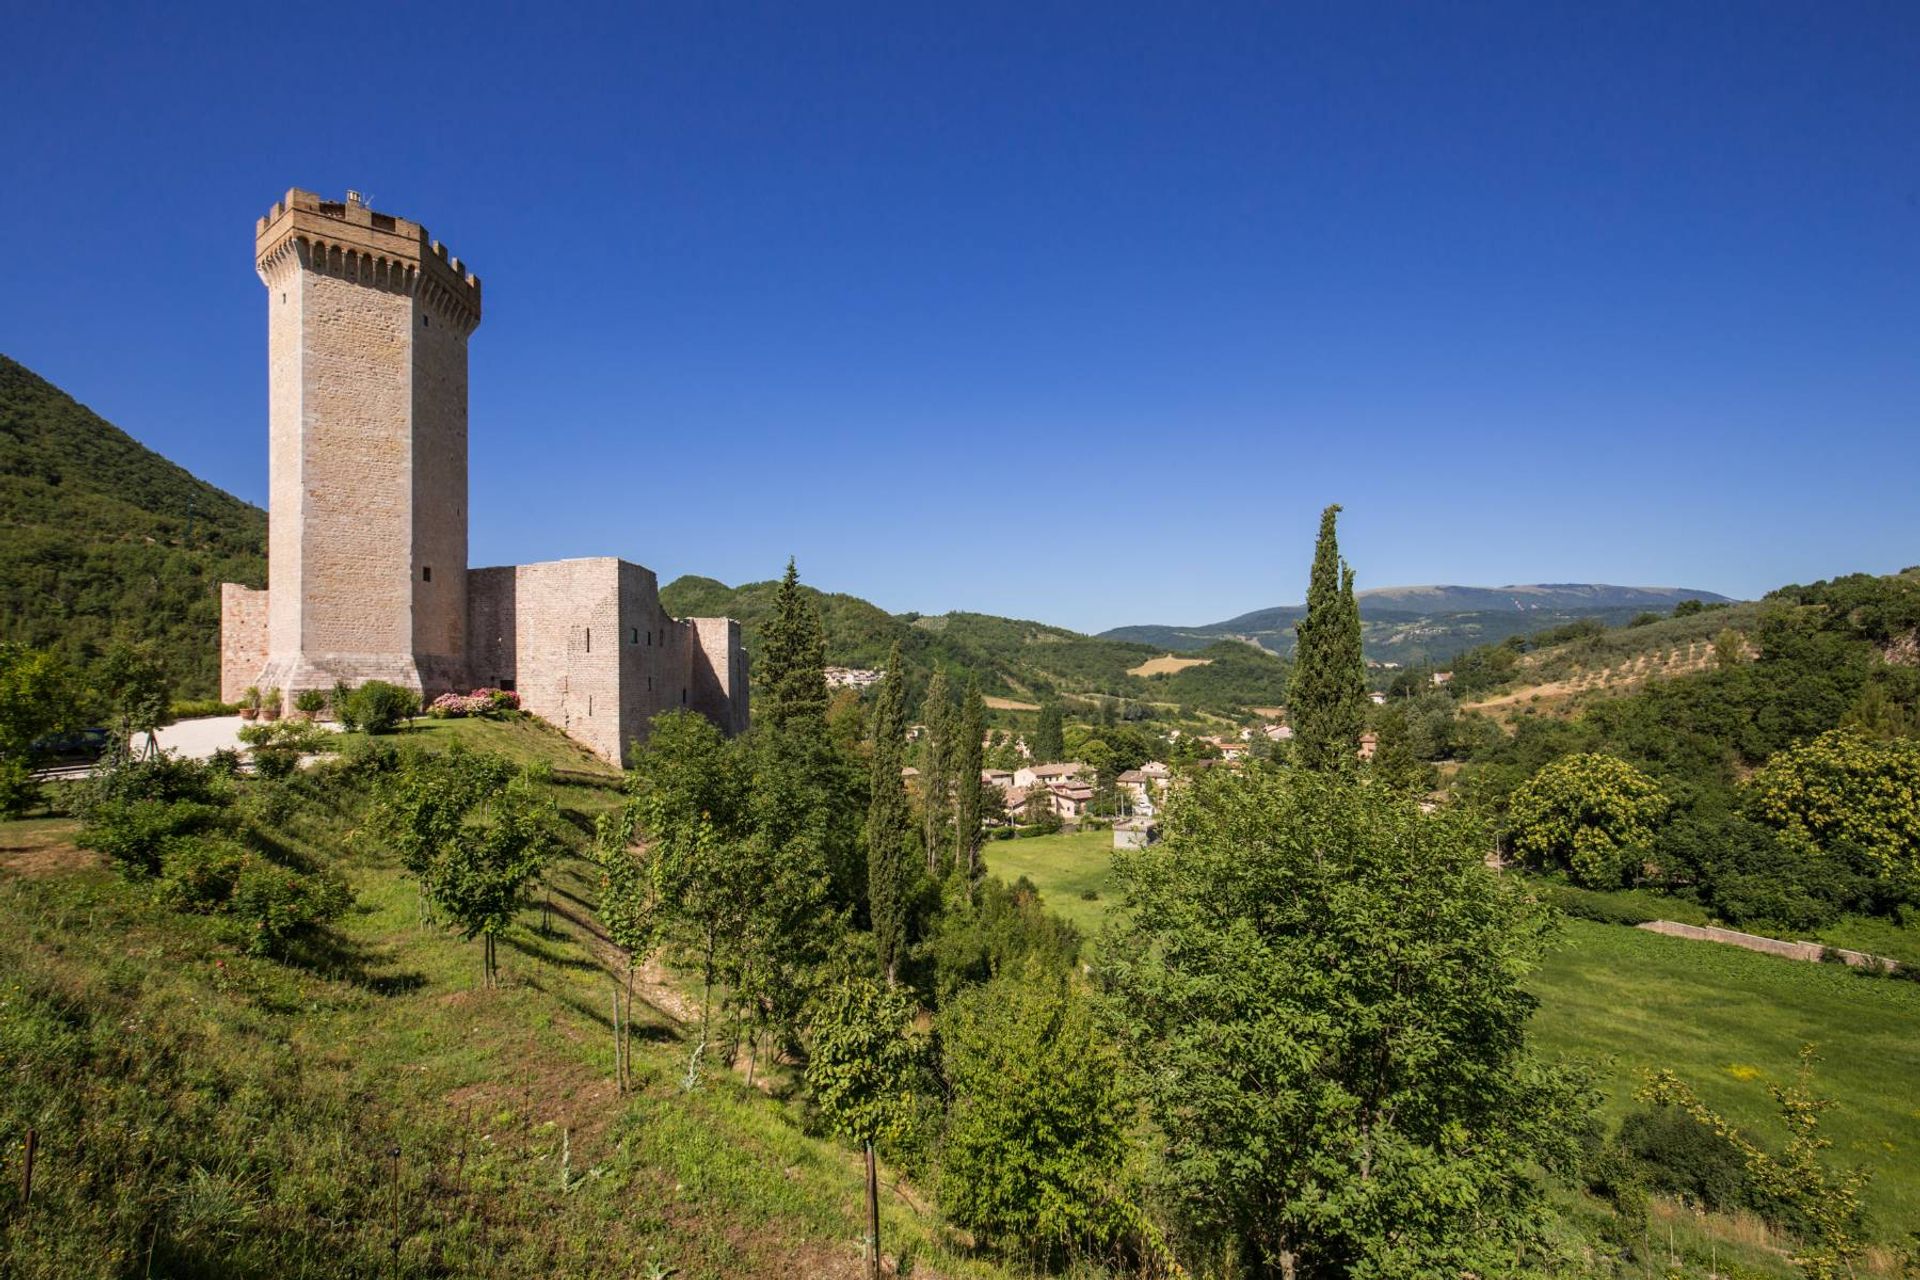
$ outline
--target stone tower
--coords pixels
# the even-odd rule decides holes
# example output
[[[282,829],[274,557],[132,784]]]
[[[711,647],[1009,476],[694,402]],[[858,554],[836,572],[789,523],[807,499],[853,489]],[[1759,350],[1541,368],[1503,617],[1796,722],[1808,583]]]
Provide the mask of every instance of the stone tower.
[[[434,694],[465,685],[467,660],[468,338],[481,319],[481,283],[415,222],[374,211],[356,194],[339,203],[294,189],[256,227],[255,265],[269,297],[270,567],[264,666],[258,682],[286,693],[378,678]]]

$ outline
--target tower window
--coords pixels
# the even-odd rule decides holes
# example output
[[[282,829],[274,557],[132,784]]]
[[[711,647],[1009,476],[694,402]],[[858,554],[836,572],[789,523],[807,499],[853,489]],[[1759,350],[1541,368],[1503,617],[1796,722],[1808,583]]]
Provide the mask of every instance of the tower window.
[[[653,689],[653,678],[649,675],[647,678],[647,689],[650,693]]]
[[[423,328],[430,327],[430,316],[423,314],[422,319]]]
[[[584,636],[584,644],[585,652],[591,653],[591,627],[585,629]]]
[[[639,632],[637,628],[630,629],[630,643],[635,644],[639,644]]]
[[[593,695],[589,694],[589,703],[587,711],[589,717],[593,716],[593,710],[594,702]]]
[[[684,706],[687,701],[687,690],[683,687],[681,691],[681,701]]]
[[[431,582],[431,566],[422,566],[422,582]]]

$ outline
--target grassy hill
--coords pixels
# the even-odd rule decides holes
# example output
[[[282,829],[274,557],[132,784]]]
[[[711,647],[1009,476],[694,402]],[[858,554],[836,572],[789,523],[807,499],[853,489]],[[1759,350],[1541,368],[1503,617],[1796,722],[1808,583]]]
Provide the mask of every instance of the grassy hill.
[[[354,840],[363,797],[318,769],[258,791],[254,801],[273,804],[286,855],[336,868],[351,886],[356,904],[331,932],[280,961],[252,958],[216,917],[180,912],[73,846],[71,819],[0,823],[0,1153],[0,1274],[25,1280],[240,1276],[706,1278],[754,1275],[862,1277],[863,1178],[857,1153],[821,1135],[781,1067],[764,1068],[761,1088],[719,1068],[692,1092],[683,1087],[691,1046],[677,977],[645,973],[634,1004],[634,1093],[614,1089],[609,991],[621,966],[596,933],[597,870],[568,857],[550,875],[552,915],[530,907],[501,941],[503,985],[480,989],[477,946],[422,922],[417,888],[391,857]],[[408,736],[427,747],[460,742],[554,765],[556,799],[571,816],[618,803],[620,778],[541,725],[449,722]],[[919,1193],[887,1169],[882,1184],[883,1237],[902,1274],[997,1277],[1008,1273],[953,1251]],[[31,1205],[20,1204],[18,1154],[29,1126],[40,1141]]]
[[[1409,666],[1444,662],[1467,649],[1588,619],[1616,627],[1647,611],[1668,612],[1683,598],[1723,604],[1727,597],[1693,589],[1620,587],[1597,584],[1544,584],[1494,588],[1431,586],[1376,589],[1359,593],[1365,652],[1370,659]],[[1191,652],[1230,638],[1256,644],[1276,654],[1291,655],[1295,642],[1295,627],[1306,611],[1303,604],[1257,610],[1222,622],[1188,627],[1149,625],[1121,627],[1102,633],[1103,638],[1146,643],[1175,652]]]
[[[806,589],[819,608],[826,628],[830,664],[862,667],[882,667],[893,644],[898,641],[917,690],[937,667],[955,678],[978,677],[984,694],[1028,701],[1053,694],[1068,699],[1108,698],[1221,711],[1284,701],[1286,664],[1253,646],[1232,642],[1218,643],[1192,655],[1206,662],[1172,674],[1134,675],[1129,672],[1165,652],[1148,645],[1095,637],[1044,624],[969,612],[892,615],[857,596]],[[749,657],[757,653],[761,627],[771,610],[778,583],[770,581],[731,587],[711,579],[688,576],[669,583],[661,591],[662,604],[676,616],[728,615],[741,621]]]
[[[212,696],[218,687],[219,582],[265,583],[266,513],[196,478],[150,450],[20,364],[0,355],[0,639],[59,649],[82,663],[114,641],[153,641],[175,676],[180,697]]]

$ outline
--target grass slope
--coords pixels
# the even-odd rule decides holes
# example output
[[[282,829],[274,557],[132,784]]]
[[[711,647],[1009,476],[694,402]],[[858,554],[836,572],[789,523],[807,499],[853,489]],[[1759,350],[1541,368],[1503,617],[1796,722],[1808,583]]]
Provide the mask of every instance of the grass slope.
[[[855,1153],[812,1134],[804,1110],[776,1084],[772,1096],[719,1069],[693,1094],[682,1089],[689,1053],[672,987],[644,981],[636,1010],[638,1092],[622,1099],[613,1090],[607,952],[590,927],[596,879],[590,864],[568,859],[552,873],[553,932],[529,909],[501,945],[504,986],[478,990],[479,947],[420,921],[418,891],[394,863],[352,837],[359,813],[303,776],[290,784],[307,797],[281,829],[293,848],[341,868],[357,901],[330,944],[310,946],[286,964],[245,957],[214,920],[169,911],[71,846],[67,820],[0,824],[0,1135],[0,1274],[27,1280],[250,1275],[407,1277],[861,1275],[862,1177]],[[461,741],[555,764],[564,807],[586,816],[615,797],[615,780],[515,726],[458,721],[404,735],[429,749]],[[946,1247],[910,1189],[883,1190],[884,1238],[921,1275],[1000,1276]],[[16,1155],[29,1125],[41,1138],[32,1206],[19,1205]]]
[[[0,638],[59,648],[82,662],[116,640],[154,641],[186,697],[211,697],[217,690],[219,582],[264,583],[266,513],[194,477],[150,450],[20,364],[0,355]]]

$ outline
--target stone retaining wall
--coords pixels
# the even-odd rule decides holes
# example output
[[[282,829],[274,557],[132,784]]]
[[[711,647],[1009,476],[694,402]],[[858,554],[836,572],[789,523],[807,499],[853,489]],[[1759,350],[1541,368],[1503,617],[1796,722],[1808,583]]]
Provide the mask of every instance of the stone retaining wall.
[[[1820,962],[1829,948],[1818,943],[1785,941],[1718,927],[1689,925],[1671,921],[1657,920],[1637,925],[1641,929],[1674,937],[1715,942],[1800,961]],[[1837,948],[1830,949],[1850,966],[1884,965],[1890,968],[1897,968],[1894,962],[1862,952]]]

